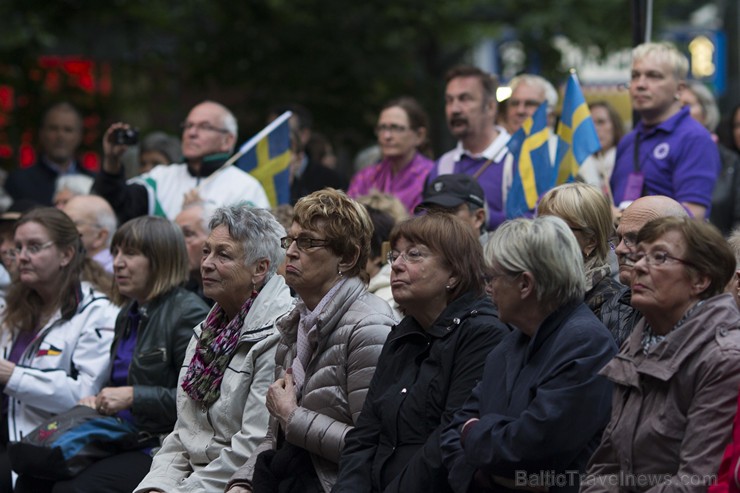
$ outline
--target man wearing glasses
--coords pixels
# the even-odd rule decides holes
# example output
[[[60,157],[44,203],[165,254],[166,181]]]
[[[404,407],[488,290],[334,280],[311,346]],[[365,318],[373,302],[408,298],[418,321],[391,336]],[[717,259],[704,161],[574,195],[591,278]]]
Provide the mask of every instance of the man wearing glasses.
[[[221,167],[233,152],[237,136],[237,122],[232,113],[223,105],[210,101],[205,101],[193,107],[182,126],[182,154],[186,163],[155,166],[151,171],[126,182],[121,164],[121,157],[129,145],[112,142],[111,138],[117,129],[129,129],[128,124],[114,123],[107,131],[103,140],[104,155],[102,171],[96,179],[93,190],[108,200],[114,209],[121,223],[142,215],[159,215],[173,220],[182,209],[186,201],[201,201],[218,206],[247,201],[258,207],[269,208],[269,203],[261,184],[253,177],[234,166]]]
[[[656,195],[639,198],[633,202],[624,210],[616,230],[617,234],[614,251],[616,255],[619,267],[619,281],[625,286],[602,306],[601,319],[604,324],[610,327],[617,327],[615,337],[618,347],[628,337],[635,325],[641,317],[640,313],[631,306],[631,285],[635,260],[637,234],[644,225],[655,219],[663,217],[685,217],[689,215],[681,204],[666,196]]]

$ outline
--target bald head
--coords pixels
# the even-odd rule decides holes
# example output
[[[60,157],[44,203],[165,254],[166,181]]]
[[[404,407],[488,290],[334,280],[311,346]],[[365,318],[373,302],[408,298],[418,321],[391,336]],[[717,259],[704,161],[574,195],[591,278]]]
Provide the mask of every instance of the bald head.
[[[632,250],[639,230],[647,223],[655,219],[663,217],[687,217],[688,213],[680,203],[666,196],[655,195],[638,198],[623,211],[617,230],[619,242],[615,250],[619,265],[619,280],[626,285],[630,285],[632,273],[632,264],[626,257]]]
[[[90,257],[109,247],[113,235],[117,226],[117,221],[114,211],[106,200],[96,195],[80,195],[72,198],[65,205],[63,210],[72,220],[77,228],[87,252]]]

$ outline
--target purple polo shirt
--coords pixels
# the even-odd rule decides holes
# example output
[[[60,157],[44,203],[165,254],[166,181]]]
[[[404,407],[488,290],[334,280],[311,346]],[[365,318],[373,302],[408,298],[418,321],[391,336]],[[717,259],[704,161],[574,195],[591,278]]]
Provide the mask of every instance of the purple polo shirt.
[[[708,131],[691,117],[687,105],[670,118],[654,127],[648,127],[639,122],[634,130],[618,143],[615,167],[610,181],[615,205],[619,205],[622,201],[630,198],[624,196],[629,175],[634,171],[634,153],[636,138],[639,133],[638,160],[640,169],[644,175],[643,195],[665,195],[679,202],[690,202],[706,207],[708,217],[712,193],[721,168],[719,152]]]
[[[434,162],[417,152],[410,162],[400,170],[397,174],[393,175],[391,162],[384,158],[380,163],[373,165],[358,172],[352,179],[347,194],[353,198],[368,194],[374,190],[392,195],[399,199],[412,215],[416,206],[420,203],[427,176],[434,167]]]
[[[441,174],[460,173],[474,175],[485,162],[492,158],[491,164],[478,176],[477,180],[484,192],[489,211],[489,218],[487,229],[492,231],[506,220],[505,204],[503,199],[504,173],[504,166],[508,152],[506,145],[511,137],[502,127],[497,127],[499,135],[481,155],[473,156],[462,148],[461,144],[439,158],[437,165],[427,178],[431,181]]]
[[[114,356],[111,372],[110,385],[114,387],[129,386],[128,378],[129,370],[132,361],[136,346],[139,325],[141,318],[138,308],[138,304],[134,303],[127,315],[129,319],[129,328],[131,329],[122,335]],[[118,412],[118,416],[134,424],[134,419],[130,409]]]

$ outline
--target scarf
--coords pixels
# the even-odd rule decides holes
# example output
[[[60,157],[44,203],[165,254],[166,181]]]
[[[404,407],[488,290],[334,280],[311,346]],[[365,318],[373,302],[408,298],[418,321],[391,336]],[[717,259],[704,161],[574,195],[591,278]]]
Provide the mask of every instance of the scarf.
[[[585,291],[588,292],[604,278],[610,275],[610,266],[599,259],[595,255],[584,262],[585,280],[586,280],[585,287]]]
[[[182,386],[183,390],[194,400],[202,402],[204,406],[209,407],[220,397],[220,387],[225,370],[232,357],[238,342],[244,321],[258,293],[253,291],[251,297],[247,300],[233,319],[229,322],[224,311],[220,306],[216,305],[205,321],[193,356],[189,364]]]
[[[305,379],[305,371],[310,361],[318,341],[317,328],[317,321],[325,306],[344,283],[346,279],[342,279],[336,284],[332,288],[321,300],[314,310],[309,311],[303,303],[299,304],[300,318],[297,332],[296,349],[296,356],[293,361],[291,366],[295,384],[295,388],[298,395],[301,393]]]

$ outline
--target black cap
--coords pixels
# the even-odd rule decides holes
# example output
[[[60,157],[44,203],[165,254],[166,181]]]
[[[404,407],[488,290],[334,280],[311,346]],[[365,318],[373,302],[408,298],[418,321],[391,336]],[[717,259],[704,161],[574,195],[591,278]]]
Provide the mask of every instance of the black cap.
[[[433,205],[437,205],[446,208],[454,208],[464,203],[467,203],[480,208],[484,207],[485,196],[482,188],[476,179],[466,174],[446,174],[438,177],[429,184],[424,191],[421,203],[420,202],[419,207],[428,207]]]

